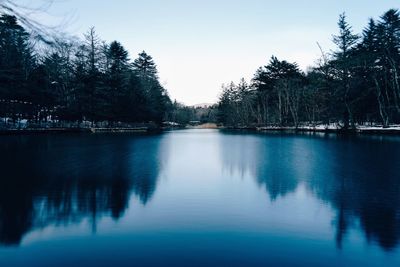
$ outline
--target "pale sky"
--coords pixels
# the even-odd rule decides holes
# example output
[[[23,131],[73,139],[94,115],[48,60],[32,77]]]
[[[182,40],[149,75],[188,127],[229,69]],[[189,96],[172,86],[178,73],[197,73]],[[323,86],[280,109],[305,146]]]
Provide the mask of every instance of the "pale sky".
[[[238,81],[242,78],[251,79],[257,68],[268,63],[270,57],[274,55],[281,59],[295,61],[304,69],[313,64],[320,54],[317,42],[327,51],[333,48],[331,35],[337,32],[337,21],[340,13],[346,12],[349,22],[356,32],[360,32],[367,23],[369,17],[378,17],[391,8],[400,8],[400,0],[281,0],[277,1],[267,0],[142,0],[57,0],[48,12],[58,21],[65,15],[73,18],[64,29],[69,33],[80,36],[91,26],[95,26],[97,32],[102,39],[110,42],[114,40],[120,41],[130,53],[132,60],[142,49],[153,56],[158,67],[160,79],[172,98],[189,105],[201,103],[212,103],[217,101],[223,83]],[[52,23],[49,19],[45,19],[44,23]],[[29,1],[36,4],[39,0]]]

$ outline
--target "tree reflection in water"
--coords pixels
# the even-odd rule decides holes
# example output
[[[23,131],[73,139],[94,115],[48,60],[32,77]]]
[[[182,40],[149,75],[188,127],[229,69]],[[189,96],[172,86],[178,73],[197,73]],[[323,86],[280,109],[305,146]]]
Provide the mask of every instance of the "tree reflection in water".
[[[0,181],[0,243],[4,245],[18,245],[25,234],[35,229],[45,227],[50,224],[63,225],[80,222],[84,219],[89,219],[92,224],[92,230],[96,231],[96,221],[103,216],[110,216],[115,220],[121,218],[128,207],[130,197],[133,192],[144,206],[151,198],[156,188],[158,175],[161,167],[161,152],[163,148],[161,136],[79,136],[72,136],[4,137],[0,145],[1,155],[0,163],[2,174]]]
[[[279,197],[284,198],[288,193],[295,192],[300,184],[304,184],[310,193],[331,206],[336,211],[335,226],[337,247],[341,248],[347,232],[350,227],[358,227],[362,229],[368,242],[376,242],[385,250],[392,250],[398,246],[400,238],[400,165],[392,163],[400,160],[400,139],[396,138],[352,137],[340,137],[333,135],[326,135],[300,136],[275,134],[267,135],[241,135],[226,133],[221,142],[221,154],[225,168],[232,170],[236,169],[243,173],[249,172],[257,181],[259,185],[265,188],[272,202]]]

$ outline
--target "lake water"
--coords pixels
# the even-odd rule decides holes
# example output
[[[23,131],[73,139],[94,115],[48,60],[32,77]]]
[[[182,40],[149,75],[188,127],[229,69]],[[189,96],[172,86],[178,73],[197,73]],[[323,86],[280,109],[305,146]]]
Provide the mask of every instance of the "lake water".
[[[340,137],[333,135],[296,135],[232,133],[213,130],[182,130],[149,136],[121,135],[68,135],[0,136],[0,266],[201,266],[400,266],[400,137]]]

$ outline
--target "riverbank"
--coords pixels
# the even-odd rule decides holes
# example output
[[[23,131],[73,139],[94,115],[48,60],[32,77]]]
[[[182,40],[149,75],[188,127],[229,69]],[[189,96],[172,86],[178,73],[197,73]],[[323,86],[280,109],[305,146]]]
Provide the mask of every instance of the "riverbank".
[[[278,132],[276,131],[283,132],[306,132],[327,133],[350,134],[383,134],[400,135],[400,126],[396,125],[389,127],[385,128],[377,126],[357,126],[356,128],[344,129],[335,125],[321,125],[317,126],[313,126],[291,127],[256,127],[252,129],[254,130],[262,132]]]
[[[218,125],[215,123],[203,123],[205,124],[201,124],[196,126],[186,126],[187,129],[219,129]]]
[[[91,134],[102,133],[152,133],[161,131],[161,128],[147,127],[139,127],[125,128],[121,128],[115,127],[117,128],[36,128],[14,129],[0,129],[0,135],[7,135],[30,134],[50,134],[71,133],[87,133]]]
[[[227,130],[250,131],[262,132],[269,133],[267,132],[300,133],[325,133],[348,134],[367,134],[390,135],[400,135],[400,124],[385,128],[377,126],[359,126],[355,128],[345,130],[345,129],[335,126],[329,126],[323,125],[317,126],[287,127],[270,126],[266,127],[227,127],[219,126],[214,123],[207,123],[197,126],[175,127],[114,127],[106,128],[108,127],[101,128],[97,127],[85,128],[34,128],[12,129],[0,129],[0,135],[36,134],[49,134],[72,133],[86,133],[90,134],[109,133],[154,133],[161,132],[165,130],[192,129],[218,129]]]
[[[400,135],[400,125],[394,125],[385,128],[381,126],[370,126],[360,125],[354,128],[344,129],[337,125],[332,124],[332,125],[303,126],[297,127],[271,126],[267,126],[237,127],[219,127],[219,129],[245,131],[265,132],[266,133],[270,132],[272,133],[276,132],[289,133],[324,133],[347,134],[366,134],[389,135]]]

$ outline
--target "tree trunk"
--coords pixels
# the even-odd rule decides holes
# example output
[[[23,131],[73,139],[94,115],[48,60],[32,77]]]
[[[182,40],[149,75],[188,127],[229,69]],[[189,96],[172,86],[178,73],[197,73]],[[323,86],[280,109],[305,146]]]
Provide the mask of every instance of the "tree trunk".
[[[382,102],[382,94],[381,89],[378,81],[375,76],[374,79],[377,95],[377,99],[379,108],[379,112],[383,123],[383,127],[388,127],[388,117],[385,109],[384,102],[383,100]]]

